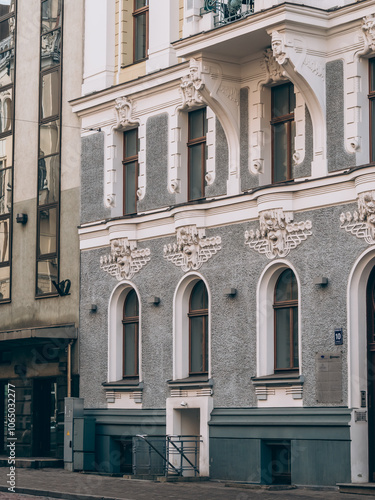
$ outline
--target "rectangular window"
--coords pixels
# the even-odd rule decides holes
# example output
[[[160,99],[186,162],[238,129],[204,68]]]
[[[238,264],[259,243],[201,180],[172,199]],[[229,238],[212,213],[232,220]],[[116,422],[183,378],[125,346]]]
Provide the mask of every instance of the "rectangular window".
[[[294,110],[295,104],[294,84],[289,83],[272,88],[271,104],[272,114],[271,118],[272,138],[272,182],[282,182],[293,178],[292,167],[293,146],[295,135]]]
[[[134,10],[133,14],[134,24],[134,62],[138,62],[143,60],[147,58],[148,46],[148,32],[149,0],[134,0]]]
[[[15,53],[15,15],[17,7],[16,2],[0,1],[0,60],[2,69],[0,73],[0,188],[0,301],[10,301],[11,285],[12,226],[13,190],[13,146],[14,93]]]
[[[189,113],[188,136],[188,200],[195,200],[205,198],[205,185],[206,163],[206,109],[204,108]]]
[[[123,211],[124,215],[132,214],[137,212],[137,200],[138,178],[138,129],[133,129],[128,131],[124,132],[124,146],[123,169]]]
[[[369,94],[368,96],[369,100],[370,122],[370,162],[373,163],[375,162],[375,59],[370,59],[369,64]]]
[[[60,209],[60,160],[61,138],[61,94],[62,90],[61,75],[62,12],[63,0],[41,0],[41,7],[40,74],[39,122],[38,190],[37,207],[37,216],[36,297],[42,297],[55,296],[57,292],[53,284],[59,282],[59,243]]]

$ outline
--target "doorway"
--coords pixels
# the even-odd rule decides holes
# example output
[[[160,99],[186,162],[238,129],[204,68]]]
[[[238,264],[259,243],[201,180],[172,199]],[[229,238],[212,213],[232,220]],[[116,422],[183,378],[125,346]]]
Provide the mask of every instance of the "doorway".
[[[45,379],[35,379],[33,385],[33,456],[37,457],[56,456],[57,441],[56,436],[57,404],[57,386],[56,379],[51,378]]]
[[[371,272],[369,277],[366,296],[367,300],[367,360],[368,408],[368,440],[369,462],[369,482],[375,482],[375,266]]]

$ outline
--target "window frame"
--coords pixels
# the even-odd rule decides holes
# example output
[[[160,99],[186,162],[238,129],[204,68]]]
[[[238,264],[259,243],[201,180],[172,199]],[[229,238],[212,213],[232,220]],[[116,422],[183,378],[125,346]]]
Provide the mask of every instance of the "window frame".
[[[369,151],[369,163],[375,163],[375,145],[373,145],[372,137],[375,127],[375,110],[372,109],[375,104],[375,77],[373,82],[372,75],[372,66],[374,66],[374,74],[375,72],[375,58],[369,59],[368,70],[369,75],[368,78],[369,90],[368,94],[369,104],[369,146],[370,144]]]
[[[134,0],[133,7],[133,14],[132,12],[133,20],[133,63],[138,63],[144,61],[148,59],[149,39],[149,0],[145,0],[146,4],[145,6],[137,9],[136,6],[136,0]],[[136,59],[137,48],[137,44],[136,27],[137,17],[140,17],[144,15],[145,16],[146,32],[145,50],[145,54],[143,58]]]
[[[123,324],[122,333],[122,377],[124,380],[133,379],[139,379],[139,302],[137,294],[135,290],[131,288],[126,295],[123,305],[122,326]],[[136,373],[131,375],[125,375],[125,347],[126,325],[130,324],[135,324],[135,335],[134,354]],[[138,316],[126,316],[125,311],[127,301],[132,293],[134,293],[137,303]]]
[[[194,285],[190,293],[189,300],[188,316],[189,320],[189,376],[200,375],[208,375],[208,365],[209,361],[208,352],[208,336],[209,318],[208,313],[209,307],[208,300],[209,300],[207,288],[203,280],[198,280]],[[203,317],[202,342],[202,355],[203,367],[202,371],[196,372],[192,372],[192,323],[191,318],[196,318],[199,317]],[[201,282],[203,285],[207,300],[207,308],[201,309],[193,309],[191,304],[193,295],[197,287]]]
[[[138,128],[124,131],[123,136],[123,158],[122,162],[123,170],[123,215],[131,215],[137,213],[137,197],[138,185],[139,167],[139,163],[138,159],[139,155],[138,153],[139,149],[139,141]],[[128,188],[126,180],[126,175],[127,165],[132,164],[130,163],[135,163],[135,193],[134,191],[135,199],[135,210],[127,213],[126,208],[127,190]],[[135,129],[136,133],[136,142],[137,154],[130,156],[126,156],[126,136],[129,132],[133,132]]]
[[[294,117],[294,110],[284,115],[274,115],[274,89],[284,86],[293,87],[293,93],[294,91],[294,86],[292,82],[288,82],[277,86],[271,87],[271,119],[270,123],[271,127],[271,162],[272,166],[271,179],[272,183],[279,183],[289,181],[294,179],[293,174],[293,143],[292,124],[295,122]],[[276,155],[274,143],[275,141],[275,126],[286,123],[287,125],[287,168],[286,179],[278,181],[275,181],[275,163]],[[288,109],[291,109],[290,94],[290,90],[288,93]]]
[[[298,300],[298,284],[296,276],[291,268],[286,268],[281,272],[276,281],[274,288],[273,311],[274,309],[274,372],[277,373],[284,372],[299,371],[299,347],[298,345],[299,341],[298,308],[299,307]],[[277,368],[277,311],[282,309],[289,309],[289,360],[290,358],[289,367]],[[293,299],[282,301],[276,301],[276,294],[279,283],[286,271],[292,273],[295,279],[297,288],[297,299]],[[297,325],[297,333],[296,331],[297,339],[297,355],[298,365],[294,367],[294,315],[296,315]]]
[[[187,144],[188,152],[188,156],[187,160],[188,166],[187,172],[188,196],[188,201],[194,201],[198,200],[205,199],[206,175],[206,156],[207,134],[207,112],[206,108],[199,108],[188,113],[188,140]],[[190,176],[192,167],[191,162],[192,148],[197,145],[201,145],[201,161],[200,168],[201,188],[202,196],[198,198],[193,198],[191,191],[191,185]],[[203,120],[203,125],[204,135],[200,137],[196,137],[192,138],[191,127],[191,120],[190,118],[193,113],[204,110],[204,113],[202,114]]]

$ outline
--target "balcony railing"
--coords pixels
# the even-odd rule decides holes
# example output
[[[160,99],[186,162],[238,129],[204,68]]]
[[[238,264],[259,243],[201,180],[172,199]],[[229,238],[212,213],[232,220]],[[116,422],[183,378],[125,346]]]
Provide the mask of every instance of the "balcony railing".
[[[254,12],[254,0],[205,0],[203,9],[201,9],[201,15],[210,12],[215,12],[214,21],[215,27],[221,26],[244,18],[250,15]]]

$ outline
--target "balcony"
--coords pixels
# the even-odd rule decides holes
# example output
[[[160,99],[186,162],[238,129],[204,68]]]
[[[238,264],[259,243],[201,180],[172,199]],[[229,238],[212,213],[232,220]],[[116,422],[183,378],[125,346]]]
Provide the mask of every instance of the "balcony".
[[[225,25],[244,18],[254,13],[254,0],[204,0],[204,6],[201,10],[200,14],[203,15],[210,12],[214,12],[214,25],[217,27]]]

